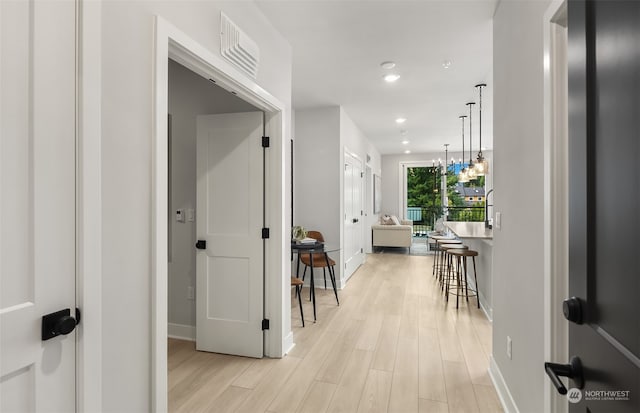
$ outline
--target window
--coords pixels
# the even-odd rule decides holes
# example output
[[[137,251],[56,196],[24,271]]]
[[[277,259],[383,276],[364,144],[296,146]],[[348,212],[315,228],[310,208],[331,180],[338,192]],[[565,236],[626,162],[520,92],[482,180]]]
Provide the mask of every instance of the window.
[[[429,166],[423,163],[403,164],[404,180],[403,208],[406,219],[412,220],[414,224],[414,236],[426,236],[427,232],[431,230],[436,220],[443,215],[443,205],[442,201],[443,189],[442,175],[440,169],[436,166]]]
[[[458,182],[458,174],[463,167],[466,168],[468,164],[455,164],[449,166],[447,177],[447,221],[484,221],[485,205],[484,199],[485,183],[485,177],[483,176],[469,182],[465,183]]]

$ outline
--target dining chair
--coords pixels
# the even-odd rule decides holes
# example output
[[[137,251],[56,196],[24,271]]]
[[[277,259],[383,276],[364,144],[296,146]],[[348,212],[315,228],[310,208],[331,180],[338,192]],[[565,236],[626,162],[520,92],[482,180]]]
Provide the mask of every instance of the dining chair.
[[[303,328],[305,325],[304,318],[302,301],[301,300],[301,295],[302,289],[304,282],[300,279],[295,277],[291,277],[291,286],[296,288],[296,295],[298,299],[301,317]]]
[[[305,265],[303,273],[302,280],[304,281],[306,274],[307,268],[311,266],[311,262],[313,261],[313,268],[323,268],[324,284],[325,289],[327,288],[326,275],[327,268],[329,269],[329,273],[336,298],[338,301],[335,277],[335,268],[336,262],[324,253],[313,253],[313,258],[310,253],[304,254],[304,253],[299,254],[300,261]],[[315,239],[320,242],[326,242],[321,232],[317,231],[308,231],[307,237]]]

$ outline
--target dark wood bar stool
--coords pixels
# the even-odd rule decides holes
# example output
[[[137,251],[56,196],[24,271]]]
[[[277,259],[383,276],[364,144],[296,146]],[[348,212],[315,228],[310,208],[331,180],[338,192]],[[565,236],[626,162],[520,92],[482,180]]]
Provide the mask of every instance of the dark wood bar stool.
[[[479,298],[476,266],[475,257],[478,256],[478,252],[473,250],[451,249],[447,253],[456,259],[455,282],[454,287],[456,298],[456,308],[458,308],[459,298],[462,294],[465,296],[467,303],[469,298],[468,277],[467,257],[471,257],[473,262],[474,271],[474,275],[476,290],[471,290],[472,296],[475,295],[477,299],[477,305],[480,309]],[[447,302],[450,292],[450,287],[453,283],[451,282],[446,284],[446,290]]]
[[[444,243],[446,244],[440,244],[440,246],[442,257],[442,270],[438,279],[440,283],[441,289],[444,291],[446,284],[450,282],[451,278],[451,273],[453,266],[453,260],[452,255],[448,253],[451,250],[466,250],[469,248],[467,246],[460,243],[454,244]]]
[[[435,241],[435,253],[432,270],[432,275],[435,277],[440,277],[441,265],[441,253],[440,244],[446,243],[451,244],[461,244],[462,242],[453,236],[435,235],[430,237]]]

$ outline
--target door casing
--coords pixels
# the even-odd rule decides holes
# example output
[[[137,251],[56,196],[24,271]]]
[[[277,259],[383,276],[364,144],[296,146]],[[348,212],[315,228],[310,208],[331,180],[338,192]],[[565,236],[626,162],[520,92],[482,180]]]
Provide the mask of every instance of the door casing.
[[[102,341],[102,199],[102,141],[101,103],[102,39],[102,6],[100,1],[77,0],[77,70],[83,75],[77,77],[77,177],[76,189],[77,209],[77,255],[76,304],[82,311],[82,321],[77,327],[76,381],[77,411],[102,411]]]
[[[346,239],[345,222],[344,218],[346,213],[345,204],[345,194],[344,190],[345,182],[345,174],[343,169],[341,178],[342,182],[341,195],[342,193],[341,214],[342,218],[341,233],[342,244],[343,248],[341,254],[341,268],[340,287],[343,288],[349,278],[365,260],[365,256],[362,251],[360,261],[355,269],[351,273],[347,274],[346,270],[347,266],[346,262],[348,257],[346,255]],[[343,166],[346,162],[346,157],[350,157],[359,163],[360,173],[364,172],[364,164],[362,160],[358,155],[346,148],[343,150]],[[360,230],[358,234],[359,244],[364,252],[364,228],[365,226],[364,215],[361,216],[359,216],[360,222]],[[362,211],[364,211],[364,177],[362,174],[359,183],[360,206]]]
[[[565,363],[568,358],[568,326],[562,315],[561,304],[568,294],[568,120],[566,70],[567,45],[566,32],[566,0],[554,0],[545,13],[543,22],[544,44],[544,145],[543,149],[544,209],[543,233],[544,245],[543,267],[544,271],[544,354],[545,360]],[[540,374],[545,383],[544,392],[544,400],[545,412],[562,413],[567,411],[566,399],[556,396],[556,391],[541,368]],[[560,33],[565,30],[564,38]],[[560,73],[565,73],[563,79]]]
[[[167,324],[168,290],[167,286],[168,268],[167,246],[168,238],[167,210],[168,200],[167,182],[168,172],[167,117],[168,109],[168,62],[169,58],[208,79],[214,79],[218,85],[265,112],[265,129],[270,139],[270,147],[267,151],[266,166],[267,185],[265,219],[270,231],[270,238],[265,249],[265,317],[270,318],[270,329],[265,331],[265,355],[269,357],[281,357],[293,346],[293,337],[290,326],[290,306],[285,302],[290,296],[282,275],[288,263],[287,229],[288,221],[285,212],[285,151],[289,142],[284,139],[286,127],[287,109],[285,105],[234,66],[211,52],[160,16],[156,16],[155,27],[153,144],[152,163],[152,240],[151,263],[152,273],[151,336],[151,382],[153,411],[167,411]]]

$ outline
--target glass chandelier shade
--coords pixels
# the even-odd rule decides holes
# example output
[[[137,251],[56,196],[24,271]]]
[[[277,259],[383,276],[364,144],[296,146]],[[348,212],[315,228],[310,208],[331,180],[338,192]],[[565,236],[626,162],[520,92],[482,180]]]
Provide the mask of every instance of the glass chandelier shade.
[[[481,152],[480,152],[474,165],[474,168],[476,172],[477,176],[483,176],[488,174],[489,170],[489,162],[483,157]]]
[[[468,168],[467,169],[467,176],[468,180],[475,180],[478,176],[476,171],[475,164],[470,164]]]
[[[482,153],[482,88],[487,86],[482,83],[475,86],[479,91],[479,131],[480,149],[477,155],[477,161],[474,166],[477,176],[483,176],[489,173],[489,163],[484,157]]]
[[[458,175],[458,182],[465,183],[470,181],[470,180],[467,173],[468,172],[467,168],[463,168]]]

